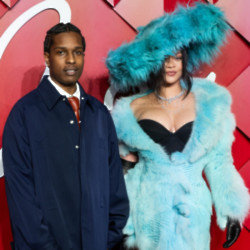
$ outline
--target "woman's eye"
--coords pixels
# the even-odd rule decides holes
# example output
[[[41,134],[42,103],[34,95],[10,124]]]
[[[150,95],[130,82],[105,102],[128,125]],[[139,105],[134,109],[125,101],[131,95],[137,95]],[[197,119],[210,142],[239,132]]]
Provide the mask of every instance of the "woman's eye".
[[[182,60],[182,56],[178,56],[174,58],[177,60]]]
[[[170,56],[168,56],[165,58],[165,62],[169,62],[170,58]]]

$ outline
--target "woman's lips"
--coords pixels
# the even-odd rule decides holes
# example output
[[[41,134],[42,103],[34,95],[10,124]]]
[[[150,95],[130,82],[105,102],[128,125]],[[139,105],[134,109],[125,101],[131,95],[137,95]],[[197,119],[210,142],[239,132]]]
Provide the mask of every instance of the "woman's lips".
[[[177,73],[174,71],[170,71],[165,73],[169,76],[173,76]]]

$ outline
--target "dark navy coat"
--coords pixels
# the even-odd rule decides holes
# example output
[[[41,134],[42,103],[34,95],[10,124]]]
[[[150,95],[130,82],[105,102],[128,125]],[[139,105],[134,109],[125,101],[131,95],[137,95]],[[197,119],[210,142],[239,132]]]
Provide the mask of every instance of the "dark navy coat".
[[[12,110],[5,125],[3,140],[3,157],[7,196],[14,238],[15,250],[50,250],[54,249],[71,250],[105,250],[113,248],[122,238],[122,229],[126,224],[128,213],[128,202],[118,150],[116,134],[112,120],[106,107],[93,97],[87,94],[81,88],[80,112],[81,130],[79,130],[74,113],[67,99],[59,94],[49,81],[46,76],[36,89],[18,101]]]

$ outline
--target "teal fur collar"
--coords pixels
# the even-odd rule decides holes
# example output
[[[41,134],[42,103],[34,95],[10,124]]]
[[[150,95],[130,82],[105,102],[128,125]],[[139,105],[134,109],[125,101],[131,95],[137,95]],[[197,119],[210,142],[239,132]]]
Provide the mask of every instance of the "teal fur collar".
[[[194,77],[192,91],[194,94],[196,102],[196,115],[191,136],[182,153],[178,152],[172,154],[171,158],[167,155],[162,147],[154,142],[141,128],[133,114],[130,105],[133,100],[148,93],[136,95],[118,100],[112,113],[112,115],[116,128],[119,140],[125,143],[129,148],[129,150],[141,152],[143,156],[149,159],[157,159],[163,163],[169,162],[180,161],[184,158],[189,161],[192,162],[196,161],[206,154],[210,152],[220,139],[223,132],[223,124],[224,120],[231,123],[229,126],[232,133],[235,126],[234,119],[228,119],[231,115],[230,109],[231,97],[225,88],[205,79],[195,78]]]
[[[116,49],[110,51],[106,60],[106,64],[109,70],[110,76],[110,81],[113,86],[120,91],[125,91],[132,87],[140,86],[148,80],[151,72],[157,72],[161,67],[167,55],[173,55],[182,48],[186,47],[188,54],[188,71],[191,72],[204,63],[210,63],[212,59],[216,56],[219,51],[219,47],[225,42],[226,35],[230,28],[225,19],[223,12],[217,7],[211,4],[206,4],[197,2],[194,7],[187,7],[179,6],[175,12],[171,14],[166,14],[159,18],[152,21],[146,26],[138,28],[139,32],[134,40],[129,43],[125,43]]]

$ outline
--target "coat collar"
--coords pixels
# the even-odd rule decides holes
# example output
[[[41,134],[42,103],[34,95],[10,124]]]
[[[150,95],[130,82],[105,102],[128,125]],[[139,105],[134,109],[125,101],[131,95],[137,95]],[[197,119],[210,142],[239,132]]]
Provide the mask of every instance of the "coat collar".
[[[117,130],[118,138],[130,147],[132,150],[141,152],[145,157],[157,159],[163,163],[187,160],[190,162],[196,161],[211,150],[217,143],[220,139],[222,124],[225,116],[230,110],[231,98],[227,91],[222,87],[213,82],[211,82],[205,79],[193,78],[193,86],[191,91],[194,93],[196,104],[196,118],[193,124],[192,132],[190,138],[182,152],[175,152],[169,157],[160,145],[155,143],[142,129],[135,118],[129,104],[135,99],[148,93],[136,95],[131,97],[123,98],[117,102],[112,114]]]
[[[44,76],[38,87],[38,90],[43,100],[48,108],[49,109],[51,110],[55,105],[62,97],[52,84],[50,82],[48,79],[48,76]],[[80,95],[82,100],[86,100],[87,103],[93,108],[94,103],[93,103],[91,98],[84,90],[79,83],[80,91]]]

